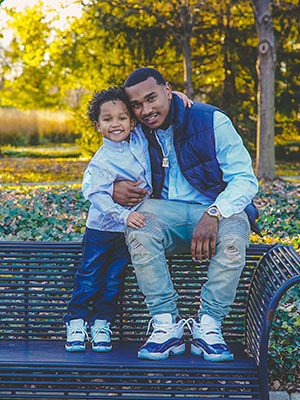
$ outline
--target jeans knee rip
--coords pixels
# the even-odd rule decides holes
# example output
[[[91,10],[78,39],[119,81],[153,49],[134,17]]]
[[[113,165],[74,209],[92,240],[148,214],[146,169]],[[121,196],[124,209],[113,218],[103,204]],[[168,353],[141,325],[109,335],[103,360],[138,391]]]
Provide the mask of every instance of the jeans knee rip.
[[[224,256],[228,259],[232,261],[238,262],[241,261],[242,256],[241,255],[240,251],[233,245],[226,245],[223,251]]]
[[[131,243],[131,250],[133,255],[143,254],[145,255],[149,255],[150,253],[147,249],[146,250],[142,243],[138,242],[138,240],[134,239]]]

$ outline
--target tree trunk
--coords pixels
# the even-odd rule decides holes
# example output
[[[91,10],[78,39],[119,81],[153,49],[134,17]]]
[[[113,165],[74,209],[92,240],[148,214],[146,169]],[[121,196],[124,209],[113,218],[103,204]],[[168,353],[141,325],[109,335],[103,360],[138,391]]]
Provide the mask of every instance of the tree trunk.
[[[274,105],[274,87],[276,59],[276,43],[273,30],[273,25],[270,13],[270,0],[252,0],[254,5],[254,12],[259,42],[258,47],[257,72],[258,76],[258,90],[257,94],[258,108],[257,135],[256,164],[256,174],[258,178],[273,179],[275,176],[275,157],[274,134],[274,118],[275,114]]]
[[[232,1],[230,1],[225,5],[225,9],[221,9],[222,15],[222,23],[224,27],[224,44],[222,47],[222,49],[224,56],[223,66],[224,70],[224,81],[222,99],[222,108],[228,113],[230,113],[231,106],[234,104],[234,100],[232,100],[237,98],[237,94],[235,80],[235,72],[234,67],[232,64],[232,43],[234,43],[234,39],[232,31],[232,19],[231,15],[232,5]],[[230,117],[234,120],[234,114]]]
[[[183,29],[183,38],[182,42],[183,48],[184,70],[184,86],[186,95],[190,98],[193,98],[194,91],[192,81],[192,71],[191,48],[191,41],[193,26],[191,22],[192,14],[191,10],[187,1],[186,5],[180,7],[180,12],[181,22]]]
[[[191,54],[190,37],[186,32],[185,34],[183,44],[184,69],[184,86],[186,94],[189,98],[193,98],[194,90],[193,91],[192,76],[192,67]]]

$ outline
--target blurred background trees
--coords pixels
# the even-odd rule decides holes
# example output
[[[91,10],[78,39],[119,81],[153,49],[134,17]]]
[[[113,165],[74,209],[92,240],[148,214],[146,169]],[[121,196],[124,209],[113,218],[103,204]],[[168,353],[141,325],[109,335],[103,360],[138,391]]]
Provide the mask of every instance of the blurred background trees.
[[[81,0],[82,17],[73,19],[63,30],[56,23],[60,15],[45,12],[41,3],[26,9],[24,13],[8,10],[10,17],[10,26],[14,31],[13,41],[0,60],[2,75],[0,90],[0,107],[15,107],[21,110],[67,110],[73,112],[73,134],[80,137],[80,145],[85,152],[94,153],[101,141],[85,116],[86,104],[94,91],[122,83],[128,74],[139,66],[152,66],[160,70],[175,90],[185,91],[195,99],[213,104],[225,110],[232,120],[250,152],[255,156],[256,131],[258,110],[256,99],[259,81],[256,73],[257,47],[259,43],[254,15],[254,7],[251,1],[235,0],[171,0],[164,2],[149,0]],[[275,112],[274,121],[276,150],[278,157],[283,157],[286,146],[290,146],[289,158],[299,154],[300,141],[299,136],[300,121],[299,99],[300,7],[297,0],[274,0],[269,2],[274,34],[277,44],[277,60],[275,74]],[[263,176],[263,170],[258,175]]]

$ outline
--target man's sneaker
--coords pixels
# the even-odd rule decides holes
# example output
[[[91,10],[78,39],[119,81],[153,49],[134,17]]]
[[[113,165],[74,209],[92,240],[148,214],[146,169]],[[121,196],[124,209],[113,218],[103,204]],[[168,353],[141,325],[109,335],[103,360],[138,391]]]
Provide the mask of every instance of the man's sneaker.
[[[181,320],[176,323],[172,323],[172,315],[167,313],[154,316],[149,322],[147,334],[148,334],[151,324],[153,325],[153,333],[143,346],[138,350],[138,358],[153,360],[160,360],[168,358],[170,354],[173,355],[179,355],[185,353],[185,345],[183,338],[184,326],[186,322],[185,320]]]
[[[104,352],[108,352],[112,350],[112,348],[110,336],[111,332],[109,328],[110,328],[110,323],[105,320],[100,320],[98,319],[94,321],[94,323],[90,328],[91,337],[92,349],[93,351]]]
[[[85,338],[87,335],[86,329],[87,327],[87,323],[82,319],[73,319],[66,323],[67,329],[67,340],[65,345],[65,349],[68,351],[74,352],[79,351],[85,351]]]
[[[191,346],[191,354],[198,356],[203,356],[205,360],[210,361],[230,361],[234,360],[234,356],[230,350],[223,337],[221,331],[221,323],[217,321],[211,317],[207,315],[203,315],[200,323],[196,322],[193,318],[188,320],[193,322],[192,329],[193,340]]]

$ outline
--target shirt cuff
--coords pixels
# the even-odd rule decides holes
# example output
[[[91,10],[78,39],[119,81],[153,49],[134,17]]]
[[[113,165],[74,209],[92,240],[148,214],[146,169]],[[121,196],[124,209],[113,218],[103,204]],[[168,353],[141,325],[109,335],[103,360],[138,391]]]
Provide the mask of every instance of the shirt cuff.
[[[127,226],[127,219],[129,215],[132,211],[127,209],[124,209],[120,214],[120,221],[123,221],[125,225],[125,229]]]
[[[211,205],[213,206],[217,206],[217,207],[220,212],[222,217],[227,218],[234,214],[232,207],[228,201],[224,199],[219,199],[221,200],[217,200]]]

